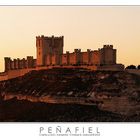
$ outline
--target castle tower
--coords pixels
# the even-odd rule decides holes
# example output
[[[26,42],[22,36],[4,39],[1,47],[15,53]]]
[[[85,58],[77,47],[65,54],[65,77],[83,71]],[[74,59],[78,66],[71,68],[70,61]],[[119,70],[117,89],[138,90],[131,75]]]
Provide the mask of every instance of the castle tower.
[[[11,70],[11,58],[9,57],[4,57],[5,63],[5,71]]]
[[[116,49],[113,49],[113,45],[104,45],[102,49],[99,50],[100,54],[100,63],[104,65],[111,65],[116,64]]]
[[[37,66],[43,66],[48,62],[44,62],[48,59],[46,59],[48,55],[53,55],[55,54],[61,56],[63,53],[63,38],[64,38],[63,36],[57,37],[51,36],[53,37],[46,37],[42,35],[43,36],[37,36],[36,39],[37,56]]]

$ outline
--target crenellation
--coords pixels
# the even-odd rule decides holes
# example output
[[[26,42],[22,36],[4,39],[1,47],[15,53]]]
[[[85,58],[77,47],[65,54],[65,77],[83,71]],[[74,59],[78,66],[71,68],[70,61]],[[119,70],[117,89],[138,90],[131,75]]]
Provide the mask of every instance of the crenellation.
[[[46,36],[42,35],[40,36],[36,36],[37,39],[42,39],[42,38],[46,40],[59,39],[60,39],[60,40],[64,38],[64,36],[55,37],[54,35],[50,36]]]
[[[33,56],[27,56],[27,59],[23,58],[24,59],[16,58],[18,59],[13,59],[13,60],[9,57],[5,57],[5,71],[14,70],[19,69],[23,69],[36,67],[36,59],[33,59]]]
[[[15,61],[11,61],[11,70],[14,70],[15,69],[14,62]]]
[[[6,57],[4,58],[5,64],[5,71],[11,70],[11,58],[10,57]]]
[[[17,59],[13,59],[14,63],[14,69],[17,69]]]
[[[108,49],[113,49],[113,45],[108,45],[110,44],[106,45],[103,45],[103,48]]]
[[[28,68],[32,68],[34,64],[34,61],[33,56],[27,56],[27,66]]]

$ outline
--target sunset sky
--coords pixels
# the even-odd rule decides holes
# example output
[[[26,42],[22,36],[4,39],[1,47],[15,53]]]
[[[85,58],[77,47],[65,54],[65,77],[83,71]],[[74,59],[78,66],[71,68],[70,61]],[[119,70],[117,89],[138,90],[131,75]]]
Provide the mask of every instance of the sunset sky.
[[[92,6],[0,6],[0,71],[3,71],[4,67],[4,57],[18,58],[22,58],[30,55],[36,57],[36,50],[35,37],[39,35],[52,36],[52,35],[59,36],[64,36],[64,52],[67,50],[71,52],[76,48],[80,48],[84,51],[88,49],[94,50],[100,48],[105,44],[113,44],[117,51],[117,62],[122,63],[126,65],[134,64],[136,65],[140,64],[140,6]]]

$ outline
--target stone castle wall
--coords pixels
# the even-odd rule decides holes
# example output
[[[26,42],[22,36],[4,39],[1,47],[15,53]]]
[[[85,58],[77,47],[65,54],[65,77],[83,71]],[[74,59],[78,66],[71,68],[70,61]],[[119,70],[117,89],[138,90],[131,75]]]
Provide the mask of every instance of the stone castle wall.
[[[36,59],[35,59],[31,56],[27,56],[27,59],[23,58],[24,59],[18,59],[20,58],[14,59],[13,60],[9,57],[7,57],[3,58],[5,59],[5,72],[12,70],[19,69],[34,68],[36,67]]]
[[[25,69],[18,69],[10,70],[6,72],[0,73],[0,81],[2,81],[14,78],[22,76],[27,73],[33,70],[35,70],[35,68],[27,68]]]
[[[93,51],[88,49],[86,52],[81,52],[81,49],[75,49],[74,52],[70,53],[71,52],[67,52],[61,55],[57,54],[49,55],[51,54],[47,55],[47,56],[45,60],[45,64],[48,65],[112,65],[116,64],[116,50],[112,48],[111,49],[109,45],[109,49],[108,47],[102,49],[96,50]]]

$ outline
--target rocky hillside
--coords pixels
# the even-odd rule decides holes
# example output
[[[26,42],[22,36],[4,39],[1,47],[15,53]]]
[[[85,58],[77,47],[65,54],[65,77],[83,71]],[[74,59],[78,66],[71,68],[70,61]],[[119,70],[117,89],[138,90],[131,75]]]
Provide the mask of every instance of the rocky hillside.
[[[116,121],[124,121],[124,116],[126,116],[126,118],[132,118],[132,116],[136,116],[136,121],[140,120],[140,76],[134,75],[135,74],[130,74],[124,71],[113,72],[109,71],[96,71],[94,72],[89,70],[83,69],[75,69],[57,68],[52,69],[36,71],[32,71],[25,75],[24,76],[9,80],[0,82],[0,90],[1,104],[0,109],[1,107],[3,114],[7,113],[2,109],[4,109],[4,104],[6,103],[10,104],[9,101],[3,101],[8,99],[9,96],[13,98],[20,96],[20,100],[30,99],[30,101],[35,101],[38,103],[27,103],[37,106],[34,104],[40,104],[44,106],[42,102],[48,103],[55,102],[56,104],[51,106],[63,108],[67,106],[72,106],[76,107],[75,111],[79,108],[78,106],[82,103],[82,109],[85,104],[86,108],[84,111],[89,108],[89,112],[91,111],[90,108],[98,107],[98,111],[108,112],[116,114],[123,116],[123,117],[119,117]],[[17,101],[12,104],[20,104],[22,101],[15,100]],[[89,114],[85,114],[85,116],[80,116],[84,118],[90,115]],[[92,121],[92,117],[91,118],[83,121]],[[68,108],[71,113],[73,108]],[[93,111],[95,116],[98,115],[94,111]],[[112,117],[109,121],[114,120]],[[60,104],[65,102],[65,105]],[[52,120],[54,121],[58,119],[57,118]],[[62,120],[67,122],[67,119]],[[22,102],[26,104],[26,101]],[[102,118],[101,121],[105,121]],[[60,120],[62,121],[61,115]],[[43,111],[48,111],[47,109]],[[132,121],[131,119],[127,120]],[[97,119],[93,119],[95,121]],[[53,113],[52,116],[53,119]],[[47,119],[44,120],[47,121]]]
[[[126,72],[117,72],[103,71],[99,71],[93,72],[88,70],[82,69],[58,69],[53,69],[36,71],[32,71],[25,75],[21,77],[13,79],[6,81],[0,82],[0,91],[1,95],[4,94],[12,93],[17,94],[22,94],[36,96],[56,95],[58,96],[79,97],[87,97],[94,93],[98,96],[98,95],[102,94],[101,95],[105,94],[113,96],[120,96],[121,94],[125,95],[132,94],[139,94],[140,80],[140,76],[133,75]]]

